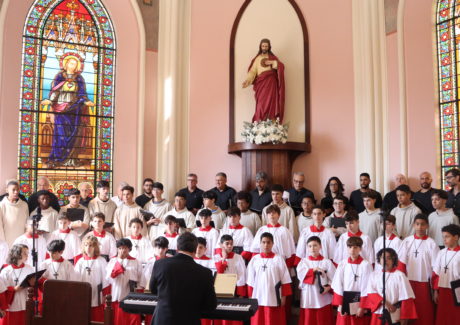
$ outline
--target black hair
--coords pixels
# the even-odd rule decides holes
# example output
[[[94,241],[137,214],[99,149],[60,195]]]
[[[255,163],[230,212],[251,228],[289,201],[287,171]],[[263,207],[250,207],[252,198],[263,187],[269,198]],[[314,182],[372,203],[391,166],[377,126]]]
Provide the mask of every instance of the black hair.
[[[158,189],[163,190],[164,188],[163,184],[159,182],[154,182],[153,184],[153,188],[154,188]]]
[[[47,246],[47,250],[52,253],[56,252],[60,252],[64,251],[65,247],[65,243],[64,241],[59,239],[60,240],[52,240]]]
[[[378,197],[377,192],[373,191],[375,190],[370,190],[368,191],[367,191],[361,194],[362,198],[365,199],[363,198],[368,198],[372,199],[377,200]]]
[[[435,194],[436,195],[441,199],[447,200],[448,198],[448,193],[445,191],[441,189],[435,189],[432,194],[431,196],[432,198]]]
[[[108,188],[110,187],[109,182],[104,180],[101,180],[97,182],[96,186],[97,190],[99,188],[103,188],[107,187]]]
[[[130,186],[131,185],[127,185],[122,188],[122,192],[126,190],[132,193],[131,194],[135,193],[134,192],[134,187]]]
[[[452,235],[453,236],[459,236],[460,238],[460,226],[455,224],[451,224],[444,226],[441,230],[442,232],[446,232]]]
[[[399,185],[395,190],[395,192],[400,191],[404,192],[408,194],[411,194],[411,190],[409,186],[405,184],[401,184],[403,185]]]
[[[370,179],[370,177],[369,173],[365,172],[364,172],[360,174],[360,177],[366,177]]]
[[[279,215],[281,215],[281,211],[280,208],[275,204],[271,204],[273,205],[269,205],[266,210],[266,214],[274,213],[274,212],[278,214]]]
[[[69,196],[76,195],[80,195],[80,191],[76,188],[71,188],[70,190],[69,188],[68,195]]]
[[[318,236],[313,236],[309,238],[308,237],[307,244],[314,241],[320,244],[321,245],[322,245],[321,240]]]
[[[227,216],[240,216],[241,214],[241,210],[237,207],[231,207],[228,212]]]
[[[143,185],[145,185],[145,183],[149,182],[153,184],[154,182],[155,181],[151,178],[145,178],[143,181]]]
[[[282,185],[278,184],[274,184],[273,186],[272,184],[271,191],[272,192],[279,192],[283,193],[284,191],[284,189]]]
[[[363,241],[361,237],[351,237],[347,239],[346,243],[347,247],[354,247],[356,246],[362,248],[363,244]]]
[[[203,245],[205,247],[207,246],[207,242],[205,238],[201,237],[197,237],[197,244],[199,245]]]
[[[103,220],[105,223],[105,215],[101,212],[96,212],[93,216],[92,214],[91,220],[93,220],[95,218],[99,218]]]
[[[331,181],[336,181],[338,185],[338,190],[337,195],[343,195],[344,189],[344,185],[338,177],[334,176],[330,178],[329,179],[324,190],[324,193],[326,197],[332,197],[332,193],[330,189],[330,185]]]
[[[428,225],[429,223],[428,217],[425,214],[421,213],[417,214],[414,218],[413,222],[415,225],[416,220],[424,220]]]
[[[344,220],[346,222],[359,221],[359,215],[357,213],[351,212],[349,212],[345,215]]]
[[[221,244],[225,242],[226,241],[231,241],[229,240],[233,241],[233,237],[231,235],[225,234],[226,235],[222,235],[220,239],[220,242]]]
[[[142,229],[143,227],[143,223],[141,219],[139,218],[135,218],[131,219],[129,223],[129,227],[133,226],[131,225],[135,223],[142,225],[141,226]]]
[[[177,224],[178,222],[176,217],[172,215],[167,215],[164,220],[164,223],[167,225],[172,222]]]
[[[380,249],[377,254],[377,263],[380,263],[381,258],[384,253],[389,253],[392,260],[393,267],[396,267],[398,264],[398,256],[395,250],[391,248],[386,248],[384,249]]]
[[[184,191],[179,191],[175,193],[175,197],[181,197],[185,199],[186,199],[186,195]]]
[[[178,237],[177,242],[177,250],[191,253],[195,253],[198,243],[197,237],[193,234],[188,232],[184,233]]]
[[[205,191],[202,196],[203,196],[203,199],[206,199],[217,200],[217,195],[214,191],[208,190],[210,191]]]
[[[116,245],[117,249],[123,246],[127,247],[131,252],[132,247],[132,243],[129,239],[125,238],[122,238],[116,241]]]
[[[41,190],[37,192],[37,200],[40,196],[44,195],[49,197],[51,196],[49,191],[47,190]]]
[[[209,209],[205,209],[207,208],[200,210],[200,212],[198,214],[199,217],[211,217],[212,215],[212,211]]]
[[[264,232],[261,236],[260,240],[261,242],[263,238],[267,238],[271,240],[273,244],[274,242],[274,238],[272,234],[268,232]]]
[[[155,238],[153,245],[154,247],[163,248],[168,248],[169,246],[169,241],[166,237],[162,236]]]
[[[241,191],[236,194],[236,200],[243,200],[250,204],[252,203],[252,198],[249,192],[243,191]]]
[[[450,169],[445,172],[445,176],[449,175],[447,174],[453,174],[451,175],[455,177],[460,176],[460,169],[456,168],[451,168],[453,169]]]

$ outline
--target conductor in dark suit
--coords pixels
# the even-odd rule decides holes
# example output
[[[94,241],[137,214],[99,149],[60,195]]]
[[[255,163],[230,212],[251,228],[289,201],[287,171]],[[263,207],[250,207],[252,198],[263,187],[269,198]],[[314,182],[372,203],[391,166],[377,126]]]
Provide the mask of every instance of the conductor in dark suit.
[[[153,316],[152,325],[200,325],[200,316],[203,311],[210,311],[215,309],[217,305],[216,295],[214,288],[212,272],[208,269],[196,263],[193,258],[195,252],[198,244],[196,236],[191,233],[185,233],[178,237],[177,244],[177,248],[178,254],[173,257],[159,260],[155,262],[154,271],[150,280],[150,288],[153,294],[158,295],[158,303]]]

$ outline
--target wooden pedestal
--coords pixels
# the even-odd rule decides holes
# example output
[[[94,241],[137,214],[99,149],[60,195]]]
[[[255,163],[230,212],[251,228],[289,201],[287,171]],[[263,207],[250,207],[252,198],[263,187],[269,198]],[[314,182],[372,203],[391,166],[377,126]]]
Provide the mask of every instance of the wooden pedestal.
[[[249,191],[255,187],[255,176],[257,172],[262,171],[266,172],[269,176],[269,180],[271,184],[281,184],[286,188],[291,187],[291,183],[292,165],[295,160],[300,154],[310,152],[310,144],[304,143],[288,142],[284,144],[264,144],[260,145],[244,142],[236,142],[228,145],[228,153],[236,154],[242,158],[242,189]]]

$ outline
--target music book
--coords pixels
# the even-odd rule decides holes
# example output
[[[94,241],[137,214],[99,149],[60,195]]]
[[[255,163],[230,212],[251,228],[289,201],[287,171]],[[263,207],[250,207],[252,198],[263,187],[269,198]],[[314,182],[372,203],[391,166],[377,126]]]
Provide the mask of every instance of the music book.
[[[105,229],[114,227],[114,223],[110,222],[105,222],[103,228]]]
[[[214,286],[216,294],[217,297],[224,298],[230,298],[234,297],[234,295],[236,287],[237,279],[237,275],[228,273],[229,274],[222,274],[216,273],[214,282]]]
[[[460,306],[460,279],[458,280],[452,281],[450,282],[455,306]]]
[[[183,218],[176,218],[177,222],[179,226],[179,227],[183,228],[187,228],[185,221]]]
[[[141,209],[140,208],[140,212],[144,218],[144,219],[147,223],[150,219],[155,218],[154,214],[147,210]]]
[[[241,255],[241,253],[242,253],[244,249],[243,246],[234,246],[232,251],[237,254]]]
[[[46,270],[47,269],[32,273],[26,276],[22,282],[21,281],[20,287],[25,288],[29,287],[29,281],[37,276],[37,280],[38,279],[45,273]]]
[[[66,214],[69,219],[73,222],[74,221],[83,221],[84,219],[84,210],[79,208],[68,208]]]
[[[334,217],[330,218],[330,226],[333,228],[346,228],[345,222],[345,218],[341,218]]]
[[[342,314],[346,313],[349,315],[356,315],[359,307],[360,297],[360,292],[350,291],[344,291],[343,294],[343,298],[342,311],[341,309]]]

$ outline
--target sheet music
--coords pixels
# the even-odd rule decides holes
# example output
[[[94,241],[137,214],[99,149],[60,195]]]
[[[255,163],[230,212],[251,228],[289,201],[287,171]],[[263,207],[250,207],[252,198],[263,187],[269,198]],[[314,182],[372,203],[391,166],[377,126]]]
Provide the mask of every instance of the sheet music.
[[[232,297],[234,296],[237,280],[237,275],[235,274],[227,274],[223,273],[225,274],[217,274],[215,280],[214,285],[217,298],[218,297]]]

